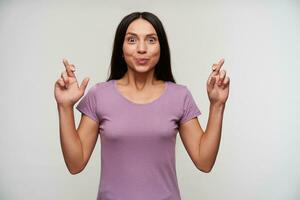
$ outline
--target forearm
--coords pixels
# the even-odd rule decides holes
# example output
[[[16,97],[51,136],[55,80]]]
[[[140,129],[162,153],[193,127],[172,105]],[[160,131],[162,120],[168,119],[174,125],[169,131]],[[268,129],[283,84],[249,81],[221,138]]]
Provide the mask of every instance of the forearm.
[[[219,105],[212,105],[211,103],[210,107],[209,116],[205,132],[202,136],[200,140],[199,154],[200,156],[200,164],[201,162],[203,168],[209,171],[211,170],[215,162],[217,155],[220,143],[221,137],[222,125],[223,115],[225,107],[225,104]]]
[[[61,146],[65,162],[70,173],[74,174],[78,172],[82,166],[83,160],[83,153],[81,144],[80,139],[76,131],[76,129],[74,119],[73,107],[69,107],[69,106],[66,107],[60,106],[58,104],[59,120],[60,138]]]

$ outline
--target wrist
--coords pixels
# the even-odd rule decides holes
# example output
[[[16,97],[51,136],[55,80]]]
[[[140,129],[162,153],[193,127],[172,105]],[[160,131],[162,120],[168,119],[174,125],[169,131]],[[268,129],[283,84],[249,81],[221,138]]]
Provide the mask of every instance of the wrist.
[[[210,108],[214,109],[223,110],[225,109],[225,103],[219,103],[215,102],[217,103],[210,103]]]
[[[57,103],[57,108],[60,110],[66,110],[73,109],[73,106],[75,105],[69,104],[61,104]]]

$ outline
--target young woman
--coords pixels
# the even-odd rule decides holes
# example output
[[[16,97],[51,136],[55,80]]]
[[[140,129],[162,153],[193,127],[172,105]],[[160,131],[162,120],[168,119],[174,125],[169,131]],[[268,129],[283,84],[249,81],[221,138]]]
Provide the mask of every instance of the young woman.
[[[181,199],[176,176],[175,157],[175,148],[176,136],[178,132],[185,147],[196,168],[206,173],[211,171],[216,159],[220,142],[222,122],[225,105],[229,92],[229,78],[221,68],[224,62],[224,58],[214,65],[207,82],[207,90],[210,103],[209,119],[205,132],[201,128],[197,117],[201,114],[187,86],[176,83],[173,78],[170,61],[170,54],[167,39],[162,23],[154,14],[147,12],[136,12],[128,15],[123,18],[116,31],[111,61],[110,76],[105,82],[99,82],[92,86],[76,107],[82,114],[78,129],[76,129],[74,119],[73,106],[84,94],[89,78],[85,78],[79,87],[75,74],[75,67],[64,58],[63,62],[66,69],[55,83],[55,94],[59,115],[60,135],[62,151],[67,167],[71,174],[78,174],[85,168],[92,153],[99,134],[101,145],[101,177],[98,192],[98,199],[105,200],[177,200]]]

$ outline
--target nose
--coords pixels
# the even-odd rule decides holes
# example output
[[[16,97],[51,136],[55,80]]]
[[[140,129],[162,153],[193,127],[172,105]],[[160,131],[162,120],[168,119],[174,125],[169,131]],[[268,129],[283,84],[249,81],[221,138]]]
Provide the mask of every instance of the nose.
[[[145,43],[146,42],[139,42],[137,46],[137,52],[142,54],[146,53],[147,47]]]

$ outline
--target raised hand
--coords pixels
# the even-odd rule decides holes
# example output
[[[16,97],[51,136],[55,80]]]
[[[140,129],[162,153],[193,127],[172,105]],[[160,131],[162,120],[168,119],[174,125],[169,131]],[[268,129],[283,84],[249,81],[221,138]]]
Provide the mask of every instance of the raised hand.
[[[63,63],[65,67],[65,71],[62,71],[61,76],[55,83],[54,92],[55,98],[57,102],[57,104],[64,106],[73,106],[83,95],[88,84],[89,80],[89,78],[85,78],[79,87],[75,74],[75,67],[73,64],[69,64],[69,62],[65,59],[63,59]]]
[[[224,70],[219,71],[224,63],[224,59],[222,59],[217,63],[219,64],[213,64],[212,69],[213,70],[211,74],[209,76],[207,83],[207,91],[209,99],[211,104],[225,104],[227,100],[229,93],[229,88],[230,80],[228,76],[226,76],[226,71]]]

